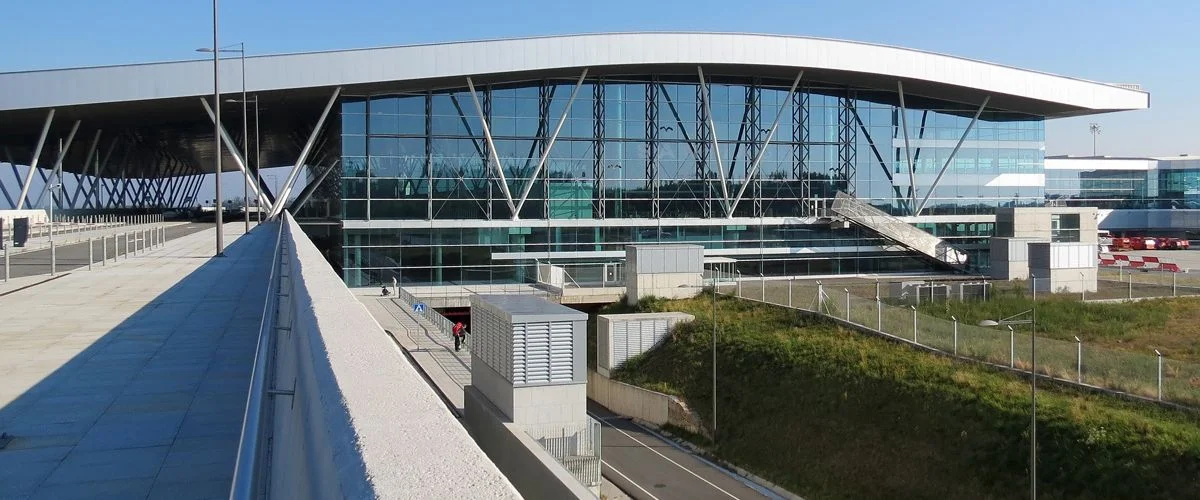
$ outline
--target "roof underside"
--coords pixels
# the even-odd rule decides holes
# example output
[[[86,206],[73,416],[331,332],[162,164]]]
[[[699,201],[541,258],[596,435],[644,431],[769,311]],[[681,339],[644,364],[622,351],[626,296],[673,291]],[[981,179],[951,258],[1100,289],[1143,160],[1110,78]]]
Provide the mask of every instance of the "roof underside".
[[[990,96],[988,110],[1052,118],[1147,108],[1147,92],[914,50],[826,39],[736,34],[634,33],[567,36],[441,44],[253,57],[246,58],[246,91],[258,97],[261,106],[264,167],[291,164],[334,88],[341,85],[343,95],[463,88],[469,75],[478,84],[496,84],[545,79],[575,79],[584,67],[594,77],[642,79],[649,75],[695,81],[698,65],[715,80],[752,75],[787,86],[801,69],[805,85],[879,90],[872,99],[890,101],[896,96],[897,82],[903,82],[908,106],[973,109]],[[65,137],[76,119],[81,125],[64,169],[78,171],[71,159],[82,159],[97,130],[104,129],[102,145],[119,131],[144,154],[166,153],[199,164],[211,163],[212,125],[198,99],[212,94],[212,61],[192,61],[0,74],[0,143],[17,163],[27,163],[50,108],[57,110],[49,137]],[[242,91],[240,61],[231,59],[221,62],[222,93],[233,99]],[[241,103],[225,103],[223,121],[231,134],[240,138]]]

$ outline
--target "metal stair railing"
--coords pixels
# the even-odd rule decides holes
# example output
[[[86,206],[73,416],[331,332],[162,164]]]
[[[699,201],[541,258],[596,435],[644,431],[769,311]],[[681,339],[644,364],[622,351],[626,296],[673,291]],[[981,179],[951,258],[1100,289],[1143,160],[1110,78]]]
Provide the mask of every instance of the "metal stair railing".
[[[831,206],[831,211],[847,219],[905,247],[933,258],[941,262],[954,266],[964,266],[967,261],[967,254],[954,248],[941,239],[913,226],[866,203],[850,196],[843,192],[838,192]]]

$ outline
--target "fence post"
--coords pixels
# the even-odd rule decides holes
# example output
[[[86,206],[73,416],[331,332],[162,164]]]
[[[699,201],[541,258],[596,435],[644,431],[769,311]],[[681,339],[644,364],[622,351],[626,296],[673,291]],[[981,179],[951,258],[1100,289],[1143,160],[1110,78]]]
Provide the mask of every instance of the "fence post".
[[[951,316],[953,324],[953,354],[957,357],[958,335],[958,321],[955,316]]]
[[[742,296],[742,290],[741,275],[740,270],[736,270],[736,281],[737,285],[736,289],[737,295],[740,299]]]
[[[1080,272],[1081,282],[1081,302],[1086,302],[1086,285],[1087,281],[1083,272]]]
[[[765,276],[760,272],[760,283],[762,288],[761,291],[761,298],[764,303],[766,302],[766,291]]]
[[[882,305],[880,297],[876,295],[877,315],[877,330],[882,332]]]
[[[794,281],[794,278],[789,278],[788,283],[788,307],[791,308],[793,307],[793,291],[792,289]]]
[[[1156,349],[1155,352],[1157,356],[1157,399],[1162,402],[1163,396],[1162,384],[1163,376],[1163,357],[1161,352]]]
[[[817,310],[818,314],[824,314],[824,307],[825,295],[823,289],[823,285],[821,281],[817,281]]]
[[[50,266],[50,273],[53,277],[56,273],[56,247],[55,243],[52,239],[50,242],[51,259]]]
[[[88,262],[88,271],[92,270],[93,263],[94,257],[93,238],[89,237],[88,240],[89,253]]]
[[[102,266],[107,266],[107,235],[102,235]]]
[[[851,302],[850,292],[849,292],[848,288],[844,288],[845,295],[846,301],[846,305],[845,318],[848,323],[851,322],[851,316],[850,312]]]
[[[124,232],[125,238],[125,258],[127,261],[129,257],[130,243],[130,232]]]
[[[915,344],[918,343],[917,336],[917,311],[914,305],[910,305],[910,309],[912,310],[913,328],[913,341]]]
[[[1010,332],[1010,368],[1015,368],[1015,333],[1011,325],[1009,325],[1008,328]]]
[[[1082,384],[1082,346],[1081,341],[1076,335],[1074,338],[1077,344],[1077,383]]]
[[[1128,285],[1127,290],[1128,288],[1128,300],[1132,300],[1132,273],[1129,278]]]
[[[1172,283],[1172,297],[1176,297],[1177,295],[1176,273],[1172,272],[1171,271]]]
[[[8,282],[10,276],[10,272],[9,243],[6,239],[4,247],[4,282]]]

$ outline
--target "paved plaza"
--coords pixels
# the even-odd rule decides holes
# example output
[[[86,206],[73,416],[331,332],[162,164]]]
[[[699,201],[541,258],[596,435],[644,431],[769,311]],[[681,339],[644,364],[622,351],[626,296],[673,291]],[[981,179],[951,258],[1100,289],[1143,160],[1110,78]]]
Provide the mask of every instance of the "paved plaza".
[[[212,260],[214,229],[180,237],[153,251],[91,271],[77,270],[48,282],[46,276],[16,279],[0,288],[0,430],[14,437],[0,452],[0,498],[68,499],[73,498],[227,498],[233,468],[275,236],[274,225],[266,225],[243,236],[241,223],[225,225],[226,257]]]

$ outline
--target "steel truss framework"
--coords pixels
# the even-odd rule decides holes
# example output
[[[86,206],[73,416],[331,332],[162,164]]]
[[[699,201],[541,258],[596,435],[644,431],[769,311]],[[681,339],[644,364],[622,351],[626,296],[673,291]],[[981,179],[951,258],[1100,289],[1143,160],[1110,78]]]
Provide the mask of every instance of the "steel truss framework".
[[[861,89],[807,84],[801,87],[802,71],[782,101],[771,103],[779,115],[763,117],[763,90],[780,91],[779,83],[767,84],[759,77],[747,78],[735,84],[744,89],[744,99],[728,103],[741,107],[736,137],[717,137],[710,101],[712,88],[699,67],[695,87],[695,124],[685,125],[677,98],[658,75],[647,75],[642,81],[644,135],[640,141],[644,160],[642,175],[649,210],[641,217],[662,218],[678,212],[675,198],[663,199],[664,182],[673,184],[671,189],[687,189],[697,204],[695,217],[764,217],[777,215],[779,203],[795,203],[798,209],[783,209],[804,216],[824,216],[823,203],[839,190],[853,195],[857,192],[859,136],[864,138],[872,160],[892,185],[897,200],[909,214],[924,206],[914,189],[916,164],[921,158],[921,144],[909,149],[904,88],[898,81],[895,95],[900,106],[892,106],[891,139],[905,138],[903,147],[889,152],[905,164],[910,181],[906,194],[895,181],[892,162],[884,158],[879,145],[856,108]],[[468,77],[466,91],[427,90],[416,95],[424,96],[425,130],[433,130],[434,97],[446,92],[483,166],[478,181],[466,178],[464,171],[455,172],[451,192],[435,194],[436,188],[448,182],[433,161],[434,134],[425,133],[424,180],[427,185],[425,219],[438,219],[451,200],[471,200],[480,209],[474,219],[551,219],[552,175],[547,163],[579,90],[585,85],[586,68],[577,77],[560,115],[551,116],[564,99],[555,93],[568,82],[561,79],[540,79],[524,86],[537,92],[537,125],[523,162],[502,167],[491,128],[495,93],[513,84],[492,83],[477,85]],[[630,139],[608,137],[606,108],[612,104],[605,93],[609,79],[595,77],[586,83],[591,93],[591,137],[585,138],[591,149],[591,215],[596,218],[611,218],[612,178],[624,167],[607,158],[606,143],[615,140],[628,143]],[[782,177],[778,171],[771,174],[772,192],[767,193],[765,176],[759,168],[785,111],[789,111],[790,166]],[[828,136],[831,140],[811,141],[811,97],[819,93],[836,102],[836,133]],[[694,162],[693,179],[673,179],[679,172],[664,173],[662,136],[665,130],[682,137],[666,139],[686,147]],[[810,151],[816,146],[836,148],[836,160],[818,172],[813,168]],[[918,142],[926,138],[927,109],[915,134]],[[926,194],[926,201],[952,161],[950,157]],[[474,114],[459,102],[466,93],[474,104]],[[738,208],[745,194],[751,199],[746,207]],[[524,209],[532,194],[534,211]],[[730,154],[725,162],[718,144]],[[578,145],[580,138],[576,135],[568,140]],[[974,118],[986,108],[986,99]],[[963,133],[964,140],[975,121]]]

